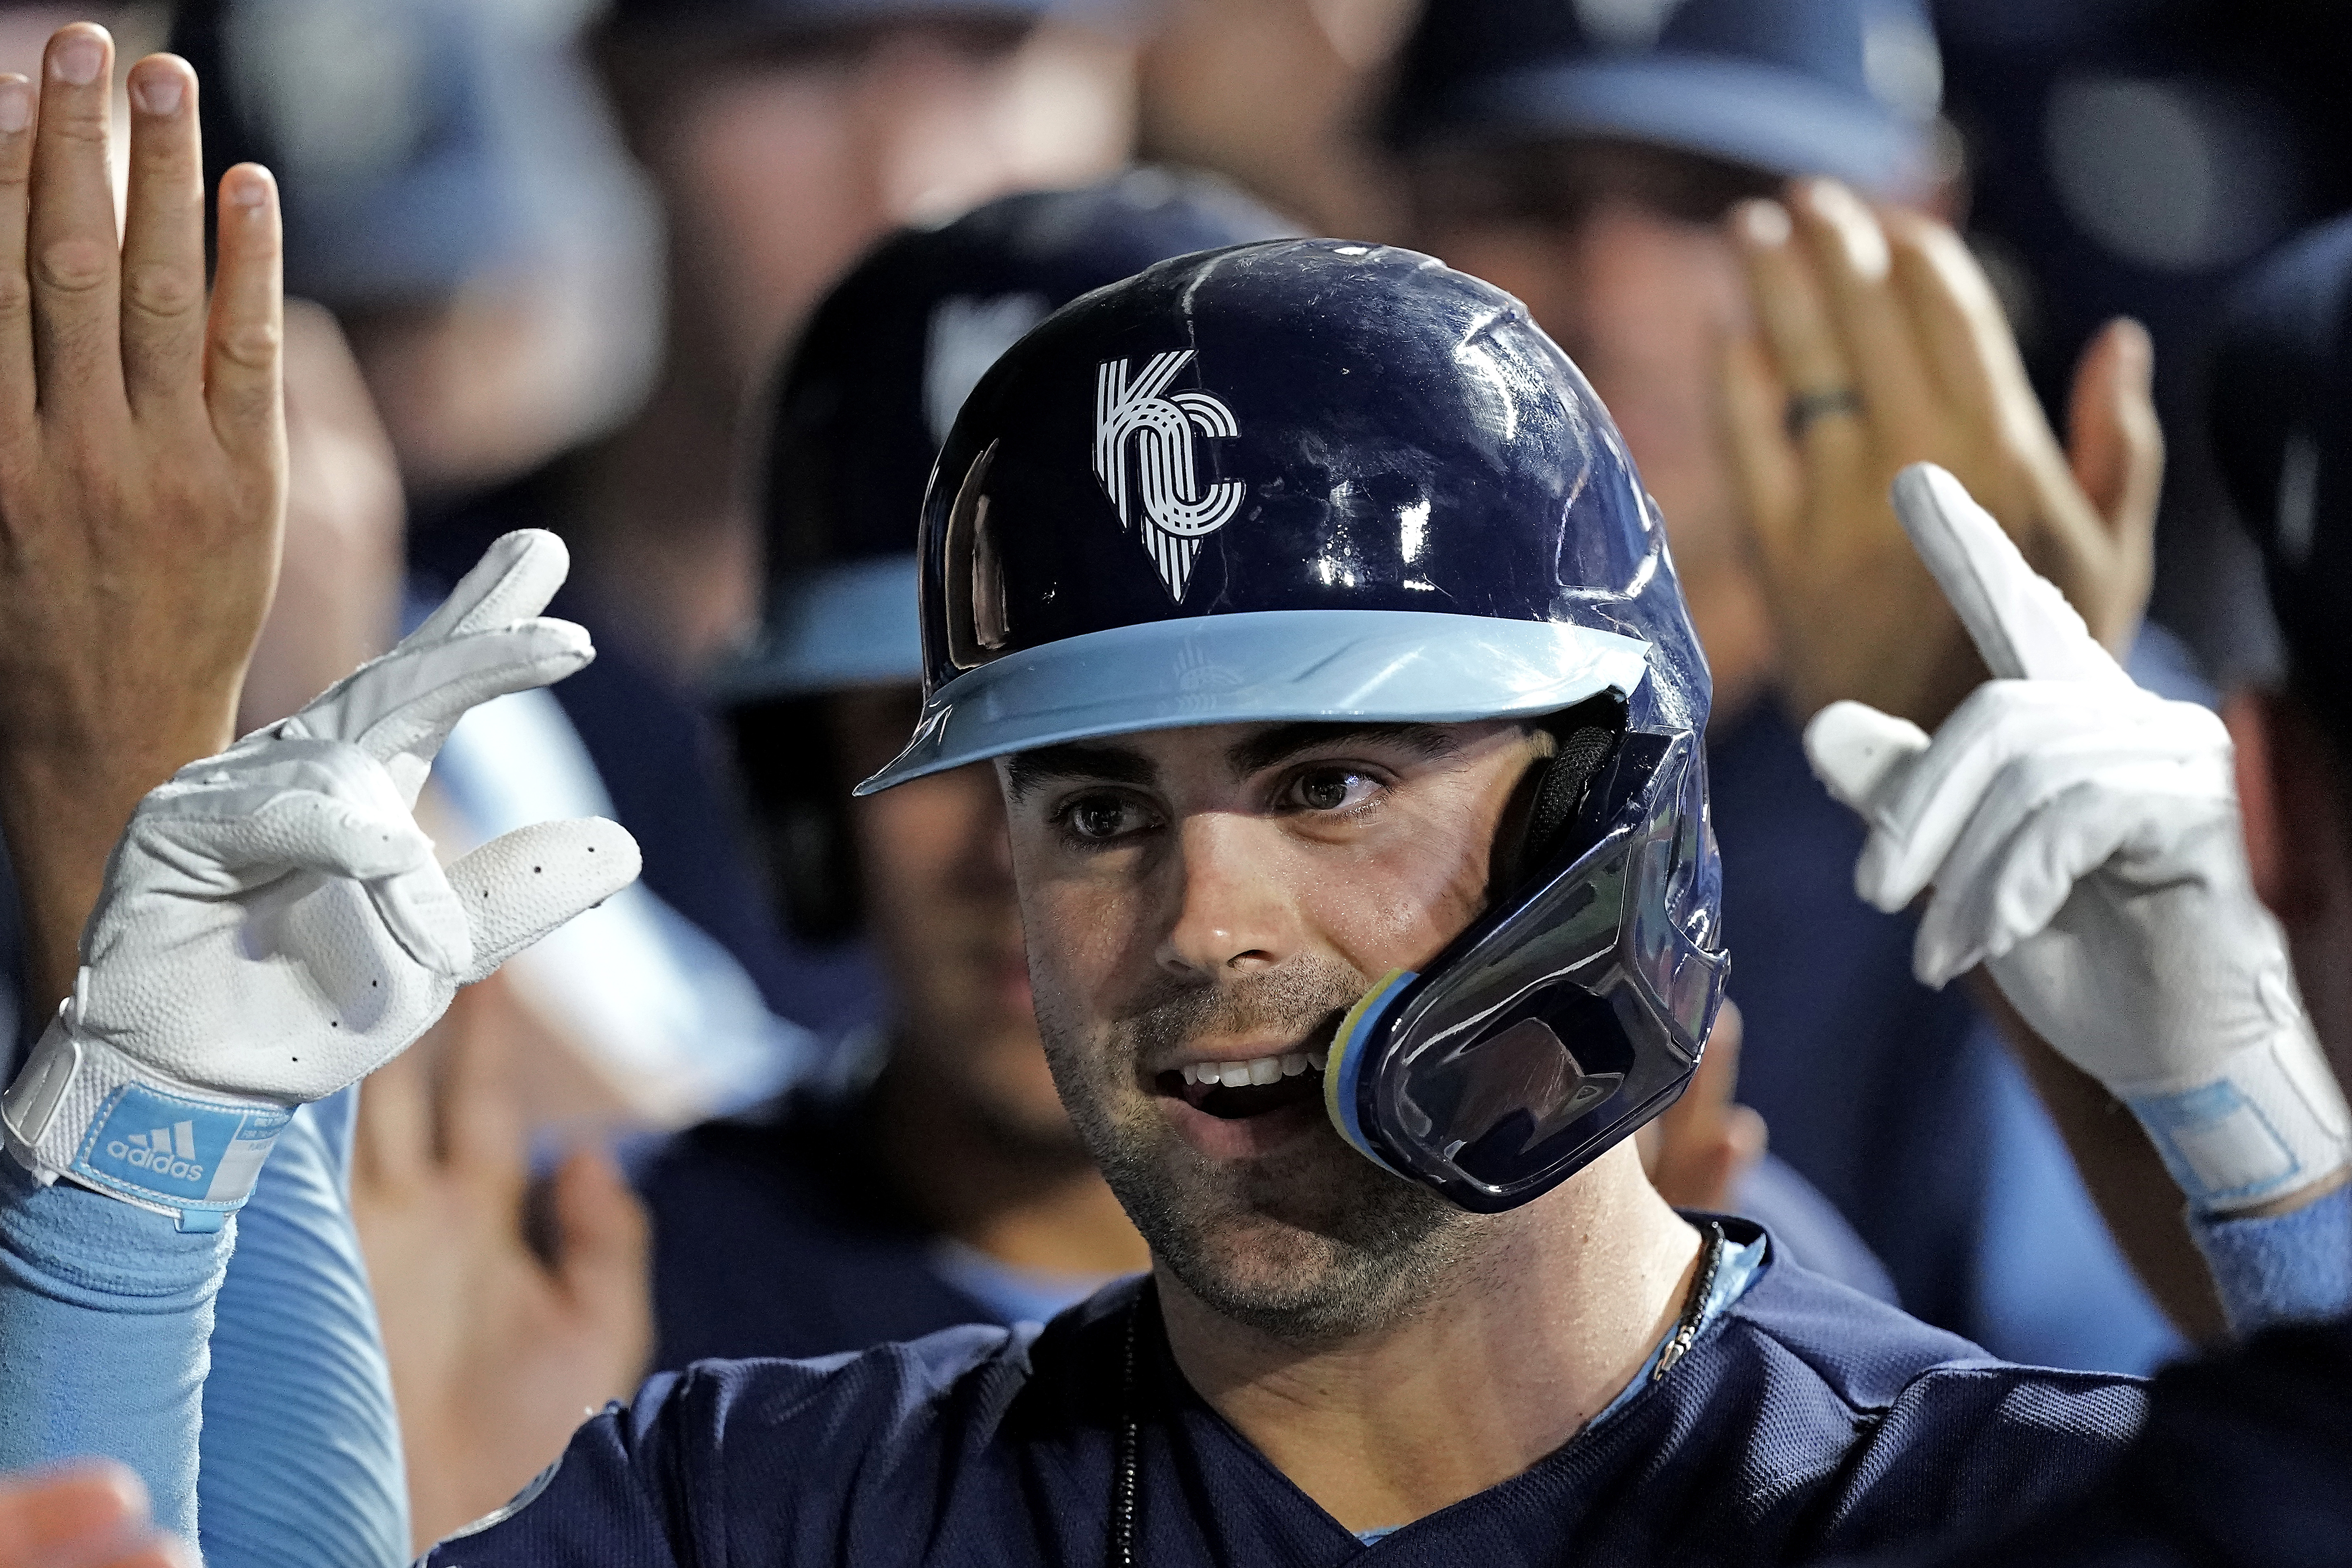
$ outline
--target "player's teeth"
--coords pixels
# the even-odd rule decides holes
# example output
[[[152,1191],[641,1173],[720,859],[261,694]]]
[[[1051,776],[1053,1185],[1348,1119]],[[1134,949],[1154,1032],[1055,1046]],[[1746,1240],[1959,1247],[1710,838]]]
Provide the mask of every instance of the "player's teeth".
[[[1287,1053],[1239,1061],[1187,1063],[1178,1070],[1183,1082],[1208,1087],[1239,1088],[1266,1085],[1323,1068],[1327,1053],[1318,1052]]]

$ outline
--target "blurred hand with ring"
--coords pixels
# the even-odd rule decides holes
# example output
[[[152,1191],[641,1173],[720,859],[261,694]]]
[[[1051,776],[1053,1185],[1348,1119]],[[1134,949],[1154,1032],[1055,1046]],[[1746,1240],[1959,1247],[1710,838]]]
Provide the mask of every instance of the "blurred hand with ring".
[[[2075,371],[2063,448],[2043,416],[1990,284],[1952,229],[1917,212],[1869,206],[1835,181],[1805,180],[1782,201],[1744,202],[1728,219],[1749,282],[1753,325],[1727,340],[1724,370],[1727,434],[1779,643],[1783,697],[1801,721],[1836,700],[1860,700],[1931,729],[1987,676],[1979,658],[1898,526],[1889,498],[1894,476],[1911,462],[1934,461],[1959,478],[2042,574],[2060,587],[2104,646],[2121,658],[2137,634],[2148,593],[2164,446],[2150,395],[2152,351],[2146,331],[2128,318],[2111,321],[2088,346]]]

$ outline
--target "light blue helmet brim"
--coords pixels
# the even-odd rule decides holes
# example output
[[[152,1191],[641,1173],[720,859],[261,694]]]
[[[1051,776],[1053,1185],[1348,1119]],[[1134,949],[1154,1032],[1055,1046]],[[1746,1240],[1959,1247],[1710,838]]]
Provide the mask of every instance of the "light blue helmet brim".
[[[1014,652],[961,675],[932,694],[911,742],[896,760],[855,790],[859,796],[984,759],[1064,742],[1162,729],[1242,722],[1453,722],[1558,711],[1612,689],[1630,696],[1645,673],[1648,645],[1639,639],[1578,625],[1390,610],[1290,610],[1192,616],[1111,628]]]
[[[921,683],[923,665],[917,592],[918,559],[912,553],[857,561],[806,573],[778,592],[754,646],[719,667],[709,679],[709,695],[728,703],[834,691],[861,686]]]

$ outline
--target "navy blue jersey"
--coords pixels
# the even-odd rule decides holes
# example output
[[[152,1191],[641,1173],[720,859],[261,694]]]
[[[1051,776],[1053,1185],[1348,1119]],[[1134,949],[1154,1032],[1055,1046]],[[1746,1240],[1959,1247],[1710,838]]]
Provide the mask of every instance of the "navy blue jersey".
[[[652,1223],[656,1368],[677,1368],[702,1359],[829,1355],[963,1324],[1051,1315],[1051,1308],[1008,1314],[1002,1300],[969,1290],[941,1261],[940,1238],[926,1215],[890,1182],[868,1101],[802,1090],[740,1117],[702,1123],[664,1141],[634,1172]],[[1829,1205],[1790,1167],[1768,1156],[1745,1176],[1736,1194],[1736,1210],[1770,1228],[1778,1253],[1887,1301],[1895,1299],[1884,1270]]]
[[[1984,1535],[1969,1535],[1869,1560],[1874,1568],[2316,1568],[2352,1562],[2352,1322],[2274,1329],[2235,1349],[2168,1368],[2152,1383],[2143,1432],[2088,1495]]]
[[[1121,1281],[1037,1331],[968,1327],[824,1361],[708,1363],[650,1380],[631,1408],[614,1407],[582,1428],[560,1465],[517,1508],[430,1555],[441,1568],[541,1568],[584,1563],[812,1565],[1099,1564],[1106,1559],[1121,1426],[1131,1415],[1139,1428],[1136,1558],[1142,1564],[1338,1564],[1370,1549],[1385,1563],[1769,1564],[1876,1548],[2061,1500],[2088,1489],[2141,1423],[2145,1390],[2128,1377],[2011,1367],[1876,1302],[1782,1262],[1768,1268],[1671,1372],[1522,1475],[1365,1545],[1289,1482],[1190,1389],[1172,1363],[1149,1282]],[[1130,1331],[1136,1349],[1133,1384],[1124,1374]]]
[[[894,1187],[875,1151],[879,1142],[862,1104],[837,1107],[811,1095],[793,1095],[757,1116],[705,1123],[673,1137],[638,1171],[635,1183],[652,1222],[656,1366],[668,1369],[711,1358],[810,1357],[920,1337],[954,1325],[994,1321],[988,1305],[946,1280],[935,1265],[937,1232]]]

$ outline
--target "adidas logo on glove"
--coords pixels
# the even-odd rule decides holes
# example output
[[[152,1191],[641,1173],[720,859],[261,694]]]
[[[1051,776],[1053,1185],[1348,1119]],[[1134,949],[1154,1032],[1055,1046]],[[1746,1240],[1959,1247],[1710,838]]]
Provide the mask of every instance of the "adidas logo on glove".
[[[123,1139],[109,1141],[107,1153],[132,1167],[182,1180],[200,1180],[205,1174],[204,1166],[197,1163],[193,1121],[181,1120],[170,1128],[158,1128],[145,1133],[132,1132]]]

